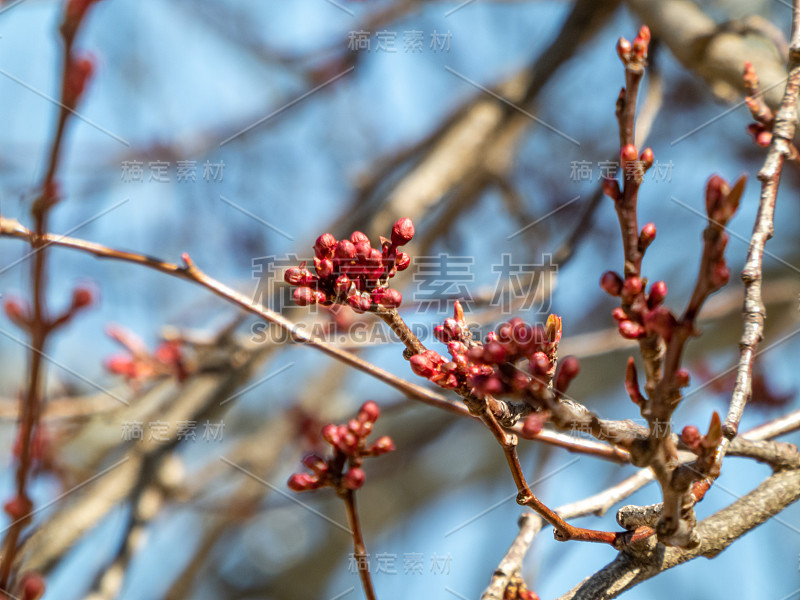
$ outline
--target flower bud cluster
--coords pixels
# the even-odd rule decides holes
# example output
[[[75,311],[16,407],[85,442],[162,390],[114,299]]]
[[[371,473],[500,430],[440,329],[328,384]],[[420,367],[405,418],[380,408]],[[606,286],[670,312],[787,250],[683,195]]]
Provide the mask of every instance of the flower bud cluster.
[[[362,405],[356,418],[340,425],[328,424],[322,428],[321,436],[333,449],[333,454],[327,459],[315,453],[308,454],[302,459],[303,464],[312,473],[302,472],[294,473],[288,480],[288,487],[295,492],[309,491],[325,487],[334,487],[337,491],[358,490],[363,484],[366,477],[361,466],[364,458],[383,455],[396,449],[390,436],[382,436],[368,445],[367,438],[371,433],[380,414],[379,406],[374,401],[367,401]]]
[[[300,266],[287,269],[284,275],[285,282],[296,287],[293,296],[295,302],[301,306],[317,303],[327,307],[335,303],[347,304],[360,313],[379,307],[397,308],[403,300],[400,292],[388,286],[389,279],[393,278],[397,272],[407,269],[411,262],[410,255],[397,249],[410,242],[415,232],[413,222],[408,218],[401,218],[393,225],[391,239],[380,237],[380,247],[373,247],[365,234],[359,231],[353,232],[349,239],[338,240],[330,233],[321,234],[315,243],[314,274],[302,262]]]
[[[608,294],[621,298],[623,306],[615,308],[612,312],[612,316],[617,323],[620,334],[627,339],[640,339],[652,334],[659,334],[666,340],[670,340],[676,320],[674,316],[663,304],[668,290],[665,282],[657,281],[650,285],[649,294],[645,291],[646,281],[635,275],[630,275],[623,280],[620,275],[612,271],[607,271],[601,276],[600,287]],[[648,224],[642,231],[646,231],[652,224]],[[655,227],[653,226],[653,238],[655,234]]]
[[[513,395],[528,401],[535,401],[549,388],[556,373],[557,348],[562,334],[561,318],[550,314],[545,325],[529,325],[519,318],[514,318],[488,333],[483,343],[473,341],[466,327],[460,305],[457,301],[454,317],[434,329],[435,336],[447,345],[451,360],[430,349],[411,357],[410,364],[415,373],[447,389],[460,389],[480,397]],[[563,360],[555,382],[556,391],[563,392],[578,372],[578,362],[573,356]]]

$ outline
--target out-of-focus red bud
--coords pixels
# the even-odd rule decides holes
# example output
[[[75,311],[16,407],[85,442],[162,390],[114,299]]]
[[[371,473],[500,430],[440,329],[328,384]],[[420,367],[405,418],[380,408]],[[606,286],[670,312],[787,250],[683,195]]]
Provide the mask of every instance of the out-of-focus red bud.
[[[550,360],[544,352],[536,352],[529,358],[529,366],[531,373],[538,376],[546,374],[550,368]]]
[[[642,291],[643,287],[641,279],[636,276],[630,276],[624,281],[621,293],[623,300],[630,301]]]
[[[649,333],[654,333],[661,336],[666,342],[670,341],[677,320],[665,306],[659,306],[646,312],[643,317],[645,329]]]
[[[389,308],[394,308],[399,307],[402,301],[402,297],[401,293],[397,290],[392,288],[388,288],[384,290],[380,303],[380,304]]]
[[[723,258],[721,261],[715,264],[711,276],[711,283],[716,288],[720,288],[726,285],[730,278],[730,271]]]
[[[632,48],[630,41],[629,41],[623,37],[620,37],[616,45],[617,53],[621,60],[625,63],[629,61]]]
[[[619,323],[619,322],[629,319],[626,313],[621,307],[617,307],[612,310],[612,318]]]
[[[93,303],[94,295],[91,289],[87,287],[81,286],[73,290],[72,301],[72,307],[77,310],[88,306]]]
[[[600,283],[600,287],[607,293],[612,296],[619,296],[623,287],[623,280],[618,274],[612,271],[607,271],[601,276]]]
[[[410,365],[415,374],[428,379],[436,373],[436,367],[432,361],[424,354],[418,354],[410,357]]]
[[[690,384],[690,376],[689,372],[685,369],[679,369],[675,375],[675,382],[677,386],[681,388],[686,387]]]
[[[663,281],[656,281],[651,286],[649,295],[647,301],[648,307],[652,309],[663,303],[668,291],[667,284]]]
[[[364,422],[376,422],[380,415],[380,409],[377,403],[373,401],[366,401],[361,407],[358,414],[358,420]]]
[[[37,572],[30,571],[26,573],[21,577],[19,587],[21,595],[21,600],[38,600],[44,595],[46,587],[43,577]]]
[[[388,436],[380,436],[374,443],[370,448],[370,450],[374,455],[378,456],[395,450],[395,446],[393,440]]]
[[[706,207],[708,216],[713,219],[717,220],[717,213],[723,200],[730,192],[730,186],[724,179],[717,175],[713,175],[707,182],[706,191]]]
[[[32,503],[28,498],[18,495],[13,497],[4,504],[4,510],[13,522],[30,516],[32,509]]]
[[[545,424],[549,417],[549,413],[545,411],[540,412],[536,412],[529,415],[524,422],[522,432],[524,436],[533,436],[537,435],[542,431]]]
[[[628,320],[624,320],[619,323],[618,328],[621,335],[627,339],[640,339],[646,335],[646,330],[641,324]]]
[[[610,198],[615,201],[619,201],[622,197],[622,193],[618,182],[616,179],[608,178],[604,178],[602,185],[603,193]]]
[[[298,492],[309,491],[315,489],[319,481],[317,477],[306,473],[295,473],[288,479],[287,486],[293,491]]]
[[[68,106],[74,106],[83,94],[87,84],[94,70],[93,58],[87,56],[76,59],[70,58],[68,66],[65,74],[63,86],[64,90],[64,103]]]
[[[347,471],[342,479],[342,484],[346,489],[353,490],[357,490],[363,486],[365,479],[365,473],[361,468],[355,467]]]
[[[7,317],[16,325],[22,328],[27,327],[30,320],[30,310],[27,303],[19,299],[10,297],[5,299],[4,304],[4,310]]]
[[[415,234],[415,230],[414,225],[411,219],[406,217],[398,220],[393,226],[391,236],[391,242],[393,246],[401,246],[410,242]]]
[[[289,267],[284,273],[284,278],[285,282],[289,284],[294,286],[301,285],[301,283],[304,279],[303,270],[298,267]]]
[[[302,459],[302,464],[318,475],[327,472],[329,468],[327,462],[323,458],[316,454],[311,453],[306,455]]]
[[[369,246],[370,242],[367,235],[360,231],[354,231],[350,237],[350,241],[355,245],[366,242]]]
[[[322,428],[321,432],[321,436],[325,441],[334,446],[338,445],[340,438],[337,426],[334,424],[327,424]]]
[[[556,389],[560,392],[565,392],[572,380],[578,375],[580,367],[578,359],[573,356],[567,356],[559,361],[559,368],[556,379]]]

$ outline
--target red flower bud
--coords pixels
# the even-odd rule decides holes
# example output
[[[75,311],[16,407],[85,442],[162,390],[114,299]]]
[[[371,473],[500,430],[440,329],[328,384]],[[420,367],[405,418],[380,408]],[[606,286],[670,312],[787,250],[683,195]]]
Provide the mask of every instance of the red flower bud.
[[[603,193],[610,198],[615,201],[619,201],[622,197],[622,193],[618,182],[616,179],[608,178],[604,178],[602,185]]]
[[[336,280],[334,286],[334,290],[337,296],[346,296],[350,290],[351,286],[351,281],[347,275],[340,275]]]
[[[364,242],[368,244],[370,243],[369,239],[367,235],[360,231],[354,231],[350,237],[350,241],[355,245]]]
[[[38,572],[27,572],[21,577],[19,587],[21,595],[21,600],[38,600],[44,595],[46,587],[43,577]]]
[[[366,264],[369,259],[370,259],[372,248],[368,241],[360,241],[355,244],[356,256],[360,262]]]
[[[284,278],[285,282],[291,285],[297,286],[301,284],[304,279],[303,269],[296,267],[289,267],[284,273]]]
[[[63,87],[64,103],[68,106],[74,106],[85,91],[86,85],[94,70],[94,66],[93,59],[88,56],[76,59],[70,58],[63,82]]]
[[[14,496],[4,504],[4,510],[13,522],[30,516],[32,509],[32,503],[28,498],[21,496]]]
[[[414,373],[425,378],[429,378],[437,372],[436,366],[430,358],[424,354],[418,354],[411,357],[409,362]]]
[[[391,242],[393,246],[402,246],[411,241],[415,233],[415,229],[412,220],[408,217],[399,219],[392,227]]]
[[[623,284],[622,278],[616,273],[612,271],[606,271],[601,277],[600,286],[605,292],[612,296],[619,296],[622,290]]]
[[[529,358],[529,367],[532,374],[537,375],[544,375],[550,370],[550,361],[546,354],[542,352],[536,352]]]
[[[645,328],[648,333],[654,333],[659,335],[666,341],[670,340],[677,321],[668,308],[662,306],[658,306],[653,309],[646,312],[643,316],[644,324]]]
[[[293,294],[293,298],[296,304],[300,306],[305,306],[310,304],[314,304],[317,300],[316,296],[314,292],[311,288],[306,286],[302,286],[295,289]]]
[[[395,263],[395,267],[398,272],[406,270],[409,266],[411,261],[410,255],[404,252],[398,252],[396,258]]]
[[[633,357],[629,357],[626,369],[625,386],[627,392],[632,401],[637,405],[641,405],[644,403],[645,399],[641,393],[639,388],[637,371],[636,370],[635,361]]]
[[[720,288],[724,286],[728,283],[730,276],[730,272],[723,258],[721,261],[715,264],[711,276],[711,283],[716,288]]]
[[[626,39],[624,37],[620,37],[617,43],[616,47],[617,53],[620,58],[624,63],[629,61],[632,47],[630,42]]]
[[[685,369],[679,369],[675,374],[675,382],[678,387],[687,387],[690,383],[690,376],[689,372]]]
[[[73,292],[72,301],[72,305],[73,309],[80,309],[90,305],[93,301],[94,294],[90,288],[81,286],[76,288]]]
[[[687,446],[691,448],[695,448],[699,445],[701,437],[700,433],[697,427],[690,425],[686,425],[683,429],[680,436],[681,441]]]
[[[580,367],[578,359],[573,356],[567,356],[559,361],[559,369],[557,374],[555,387],[560,392],[565,392],[572,380],[578,375]]]
[[[349,469],[342,479],[342,484],[346,489],[353,490],[357,490],[363,486],[365,479],[365,473],[361,468],[355,467]]]
[[[288,479],[287,486],[293,491],[298,492],[309,491],[318,487],[319,479],[312,475],[305,473],[295,473]]]
[[[30,309],[24,301],[13,298],[7,298],[4,303],[4,309],[7,317],[16,325],[22,328],[26,327],[30,319]]]
[[[354,244],[348,240],[340,240],[337,244],[335,248],[334,253],[336,258],[342,260],[351,260],[355,258],[356,254],[356,249]]]
[[[545,423],[549,417],[549,413],[545,411],[530,414],[524,421],[522,432],[524,436],[534,436],[539,434],[543,429]]]
[[[321,436],[324,440],[330,444],[336,446],[339,442],[339,435],[337,426],[334,424],[327,424],[322,428],[321,432]]]
[[[395,450],[395,446],[392,439],[388,436],[382,436],[378,438],[370,448],[370,451],[376,456],[382,455]]]
[[[319,475],[328,471],[328,464],[323,458],[316,454],[311,453],[306,455],[302,458],[302,464],[314,472],[315,474]]]
[[[627,315],[621,307],[617,307],[612,310],[612,317],[615,321],[620,322],[628,319]]]
[[[384,289],[384,291],[380,301],[380,304],[389,308],[395,308],[401,305],[402,300],[402,296],[400,292],[395,289],[391,288]]]
[[[364,422],[376,422],[380,415],[380,409],[377,403],[373,401],[367,401],[360,408],[358,416],[358,420]]]
[[[668,289],[666,283],[663,281],[656,281],[651,286],[649,295],[647,301],[648,307],[651,309],[655,308],[663,302],[667,294]]]
[[[639,158],[643,165],[645,169],[649,169],[652,165],[654,161],[654,155],[652,149],[648,147],[644,149]]]
[[[651,222],[646,224],[642,229],[639,238],[639,250],[644,252],[655,239],[656,237],[656,229],[655,224]]]
[[[638,151],[635,145],[631,144],[626,144],[628,145],[623,146],[620,152],[620,156],[622,164],[626,163],[636,161],[638,156]]]
[[[321,259],[332,257],[334,249],[336,246],[337,242],[334,236],[329,233],[325,233],[317,238],[314,248],[316,256]]]
[[[334,266],[332,261],[328,258],[320,259],[318,257],[314,257],[314,264],[317,275],[321,278],[326,278],[330,277],[333,273]]]
[[[495,341],[486,344],[482,350],[482,357],[485,362],[492,364],[499,364],[505,362],[507,355],[505,348],[499,343]]]
[[[725,180],[717,175],[713,175],[707,182],[706,191],[706,207],[708,216],[712,219],[718,220],[718,212],[724,199],[730,192],[730,186]]]
[[[621,293],[622,297],[627,301],[630,301],[643,290],[642,280],[636,276],[630,276],[625,281]]]
[[[629,320],[623,320],[618,324],[619,331],[622,336],[627,339],[638,339],[644,337],[646,334],[646,330],[642,325]]]

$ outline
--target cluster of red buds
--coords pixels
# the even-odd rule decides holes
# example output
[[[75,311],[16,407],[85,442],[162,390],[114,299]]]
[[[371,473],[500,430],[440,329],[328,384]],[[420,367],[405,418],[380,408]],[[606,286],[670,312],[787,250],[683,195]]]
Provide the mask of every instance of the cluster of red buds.
[[[146,347],[140,338],[131,332],[117,325],[110,325],[106,330],[107,334],[126,349],[127,353],[112,356],[105,360],[105,368],[112,373],[125,377],[129,383],[137,384],[158,375],[175,376],[180,383],[188,377],[189,371],[183,349],[183,341],[179,339],[170,339],[162,341],[152,354]]]
[[[488,333],[484,343],[474,341],[467,327],[460,304],[456,302],[454,316],[435,328],[434,333],[439,340],[446,343],[452,359],[448,360],[431,349],[411,357],[410,361],[413,372],[447,389],[462,389],[481,397],[513,395],[534,403],[551,384],[556,373],[557,351],[562,332],[561,318],[551,314],[544,325],[530,326],[518,317],[500,325],[496,330]],[[567,356],[561,363],[555,383],[555,391],[563,393],[578,371],[578,360]]]
[[[315,256],[313,261],[316,274],[312,274],[303,261],[300,266],[287,269],[284,276],[285,282],[297,287],[293,294],[294,301],[301,306],[317,303],[327,307],[335,303],[347,304],[358,312],[365,312],[378,307],[397,308],[403,300],[400,292],[388,286],[389,279],[393,278],[397,272],[407,269],[411,263],[410,255],[397,249],[411,241],[416,231],[410,218],[401,218],[393,226],[390,240],[380,237],[380,248],[373,248],[367,235],[359,231],[353,232],[349,239],[337,240],[331,233],[324,233],[317,239],[314,246]]]
[[[648,26],[642,26],[637,35],[632,42],[623,37],[620,37],[616,47],[618,55],[626,68],[635,65],[644,66],[646,62],[651,34]]]
[[[651,284],[648,293],[645,289],[646,281],[636,275],[629,275],[624,279],[614,271],[606,271],[600,279],[600,287],[609,294],[622,299],[622,307],[616,307],[612,312],[612,316],[617,323],[620,334],[627,339],[639,339],[654,333],[660,334],[666,340],[670,339],[675,320],[671,312],[663,305],[667,292],[667,284],[663,281],[657,281]],[[655,226],[651,222],[643,228],[640,240],[646,236],[645,231],[651,230],[653,239],[655,235]]]
[[[58,316],[46,322],[45,327],[51,330],[66,324],[79,312],[93,304],[97,294],[91,287],[81,285],[74,289],[70,305]],[[9,297],[4,301],[4,311],[9,320],[23,330],[30,330],[33,324],[33,313],[28,302],[19,298]]]
[[[333,449],[332,455],[326,458],[316,453],[307,454],[302,460],[303,464],[311,473],[300,472],[292,475],[288,481],[288,487],[295,492],[311,491],[324,487],[332,487],[339,492],[358,490],[363,484],[366,477],[361,466],[364,458],[383,455],[395,449],[393,441],[387,436],[381,436],[371,444],[367,444],[367,438],[371,433],[380,414],[379,406],[374,401],[367,401],[361,407],[355,419],[351,419],[345,424],[328,424],[322,428],[321,436]]]

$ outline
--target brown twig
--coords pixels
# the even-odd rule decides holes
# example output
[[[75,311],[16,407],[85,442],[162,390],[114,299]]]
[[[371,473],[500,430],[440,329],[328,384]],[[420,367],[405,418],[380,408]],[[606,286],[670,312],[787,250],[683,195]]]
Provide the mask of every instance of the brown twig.
[[[348,490],[341,495],[345,505],[349,524],[353,534],[354,550],[354,556],[364,591],[367,600],[376,600],[376,596],[374,590],[369,569],[368,557],[363,539],[357,508],[355,496],[355,491]]]

